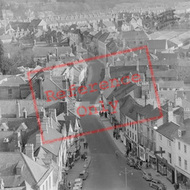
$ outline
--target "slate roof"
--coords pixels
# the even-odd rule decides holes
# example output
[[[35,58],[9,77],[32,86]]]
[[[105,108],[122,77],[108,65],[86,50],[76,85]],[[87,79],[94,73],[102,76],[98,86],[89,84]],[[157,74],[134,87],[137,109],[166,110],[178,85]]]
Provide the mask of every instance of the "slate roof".
[[[129,95],[120,100],[124,102],[123,103],[120,107],[120,112],[124,115],[125,115],[130,118],[134,120],[135,121],[137,121],[138,117],[136,110],[141,109],[142,105],[141,107],[138,103],[137,105],[136,101]]]
[[[48,53],[50,53],[55,54],[56,52],[56,47],[58,50],[58,55],[60,56],[62,54],[71,53],[71,51],[72,51],[70,47],[63,47],[65,46],[60,47],[46,46],[34,46],[33,49],[34,56],[36,57],[40,56],[38,57],[43,57],[48,55]]]
[[[110,66],[110,72],[111,78],[117,78],[121,76],[122,74],[122,76],[127,73],[130,72],[133,74],[137,72],[136,67],[137,66]]]
[[[172,122],[167,122],[160,126],[159,127],[156,131],[161,134],[167,138],[171,140],[173,140],[173,136],[179,128],[179,125],[176,124]]]
[[[118,50],[117,44],[116,44],[114,40],[112,40],[106,44],[106,46],[109,52],[112,53],[119,51]]]
[[[177,91],[177,97],[180,97],[182,99],[186,98],[190,103],[190,90],[188,91]]]
[[[8,187],[17,185],[25,180],[32,186],[36,185],[41,179],[42,177],[48,173],[49,169],[46,168],[38,164],[34,161],[22,153],[18,152],[0,152],[0,167],[1,177],[4,179],[5,176],[5,181],[7,184],[5,183],[5,187],[8,186]],[[15,177],[15,167],[18,165],[23,166],[23,170],[21,176],[20,174],[20,178],[17,174]]]
[[[12,77],[3,78],[5,79],[0,80],[0,87],[18,87],[22,84],[26,84],[26,82],[22,77],[14,75],[10,76]]]
[[[102,35],[102,31],[100,31],[96,33],[93,38],[97,39]]]
[[[57,141],[47,144],[43,144],[40,146],[49,152],[56,156],[58,156],[60,148],[62,141]],[[61,133],[60,133],[55,129],[48,127],[48,131],[43,132],[44,138],[45,141],[52,140],[59,138],[62,138],[63,137]],[[39,130],[38,130],[29,137],[27,143],[32,144],[34,144],[34,147],[36,147],[36,134],[40,134]]]
[[[132,83],[130,83],[126,85],[123,85],[116,87],[113,91],[109,96],[108,99],[110,100],[114,97],[118,100],[120,99],[132,91],[136,88],[137,88],[137,85]]]
[[[29,25],[29,27],[34,27],[35,28],[39,25],[42,20],[40,19],[33,19]]]
[[[154,49],[158,50],[162,50],[167,48],[167,40],[163,39],[158,39],[160,40],[149,40],[147,41],[147,45],[150,50],[156,50]]]
[[[122,39],[129,40],[129,41],[133,41],[138,39],[145,40],[149,40],[149,38],[148,34],[145,33],[147,32],[141,31],[123,31],[122,33],[121,31],[121,35],[120,33]]]
[[[98,39],[99,41],[104,42],[105,42],[108,37],[110,34],[109,32],[104,32]]]
[[[184,85],[184,81],[159,81],[158,83],[160,88],[175,88],[179,89],[180,88],[184,88],[185,86]]]
[[[28,28],[30,24],[30,22],[11,22],[10,24],[13,29],[16,30],[17,30],[18,26],[20,30],[22,29],[26,31]]]
[[[154,76],[158,78],[160,77],[161,79],[162,77],[169,78],[167,77],[177,78],[177,71],[173,69],[169,69],[171,70],[160,71],[162,70],[154,70]],[[149,77],[151,77],[149,68],[146,72],[146,76]]]

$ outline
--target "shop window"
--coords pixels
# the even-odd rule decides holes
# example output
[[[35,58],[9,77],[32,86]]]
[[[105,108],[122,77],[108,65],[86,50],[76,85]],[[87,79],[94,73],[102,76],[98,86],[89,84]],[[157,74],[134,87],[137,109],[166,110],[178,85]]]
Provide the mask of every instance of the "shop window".
[[[181,157],[180,156],[178,157],[179,165],[181,168]]]
[[[180,150],[181,146],[180,147],[180,142],[178,142],[178,150]]]
[[[186,153],[187,152],[187,148],[185,144],[184,146],[184,152]]]
[[[186,171],[187,169],[187,160],[184,160],[184,165]]]

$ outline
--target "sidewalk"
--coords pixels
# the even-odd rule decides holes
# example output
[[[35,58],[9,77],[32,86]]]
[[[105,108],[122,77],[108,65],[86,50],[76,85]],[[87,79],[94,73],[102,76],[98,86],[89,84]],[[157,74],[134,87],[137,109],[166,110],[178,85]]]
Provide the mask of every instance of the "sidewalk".
[[[174,190],[174,187],[172,183],[171,185],[171,182],[164,176],[163,176],[160,174],[155,170],[151,168],[146,169],[145,164],[143,166],[143,170],[147,172],[152,174],[152,176],[154,179],[158,179],[164,183],[166,185],[167,189],[168,190]],[[121,141],[120,139],[117,139],[113,137],[113,130],[109,130],[107,131],[110,136],[113,140],[115,144],[121,153],[125,155],[126,151],[126,147],[125,146]],[[106,118],[103,116],[104,117],[100,117],[100,121],[102,121],[102,122],[105,127],[109,127],[112,126],[112,125],[109,120],[110,119]]]
[[[79,160],[75,161],[74,166],[68,171],[67,180],[67,184],[70,181],[72,184],[73,185],[74,180],[77,178],[79,178],[80,171],[81,172],[84,170],[88,170],[89,164],[90,166],[91,158],[89,148],[85,149],[84,150],[83,142],[79,143],[81,144],[80,154],[82,155],[85,152],[87,152],[87,158],[84,162],[84,160],[80,158]],[[85,139],[86,142],[86,138],[85,137],[81,137]],[[89,178],[85,179],[88,180],[88,179]]]

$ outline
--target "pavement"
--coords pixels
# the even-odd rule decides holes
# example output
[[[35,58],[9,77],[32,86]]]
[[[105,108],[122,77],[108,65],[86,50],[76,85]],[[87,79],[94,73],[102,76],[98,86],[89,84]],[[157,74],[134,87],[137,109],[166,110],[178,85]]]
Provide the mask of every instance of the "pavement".
[[[166,185],[167,189],[168,190],[175,190],[173,184],[171,184],[171,182],[165,177],[160,174],[155,170],[151,168],[149,168],[147,169],[145,164],[143,164],[142,169],[147,172],[151,174],[154,179],[158,179],[164,183]],[[109,130],[107,131],[110,136],[119,150],[124,156],[126,152],[126,148],[125,146],[121,141],[120,139],[117,139],[113,137],[113,130]],[[112,125],[109,120],[110,119],[106,118],[103,116],[104,117],[100,117],[100,118],[102,122],[105,127],[109,127],[112,126]]]
[[[73,184],[74,180],[79,177],[80,172],[82,172],[84,170],[88,171],[88,168],[90,164],[91,160],[90,152],[89,148],[85,149],[84,150],[83,142],[80,142],[81,146],[81,147],[80,151],[81,155],[85,152],[87,152],[87,158],[84,162],[84,160],[80,158],[79,160],[75,161],[74,166],[68,171],[67,180],[67,184],[70,180],[71,184]],[[83,138],[86,143],[86,138],[84,137],[80,137]],[[85,179],[88,180],[88,179],[89,178]],[[69,189],[68,187],[67,189]]]

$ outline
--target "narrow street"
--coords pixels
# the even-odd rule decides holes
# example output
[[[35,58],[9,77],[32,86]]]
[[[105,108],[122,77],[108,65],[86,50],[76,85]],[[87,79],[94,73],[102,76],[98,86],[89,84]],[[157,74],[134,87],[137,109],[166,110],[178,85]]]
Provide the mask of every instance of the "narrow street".
[[[89,170],[89,176],[84,185],[84,190],[122,190],[126,189],[131,190],[149,190],[150,188],[148,184],[142,177],[141,171],[130,168],[125,164],[125,159],[121,154],[117,158],[114,151],[118,149],[109,135],[107,131],[104,132],[102,132],[95,134],[87,135],[86,138],[89,144],[89,148],[91,153],[92,161]],[[81,118],[81,122],[84,132],[103,128],[104,127],[100,121],[99,116],[95,115],[90,116],[88,115]],[[103,64],[98,61],[94,61],[89,63],[89,72],[87,85],[90,83],[95,83],[95,82],[99,83],[100,75],[101,69],[102,71]],[[82,101],[90,101],[93,105],[99,96],[99,92],[85,94],[82,98]],[[126,170],[127,175],[125,175],[125,167],[127,167]],[[127,182],[127,187],[125,186]]]

